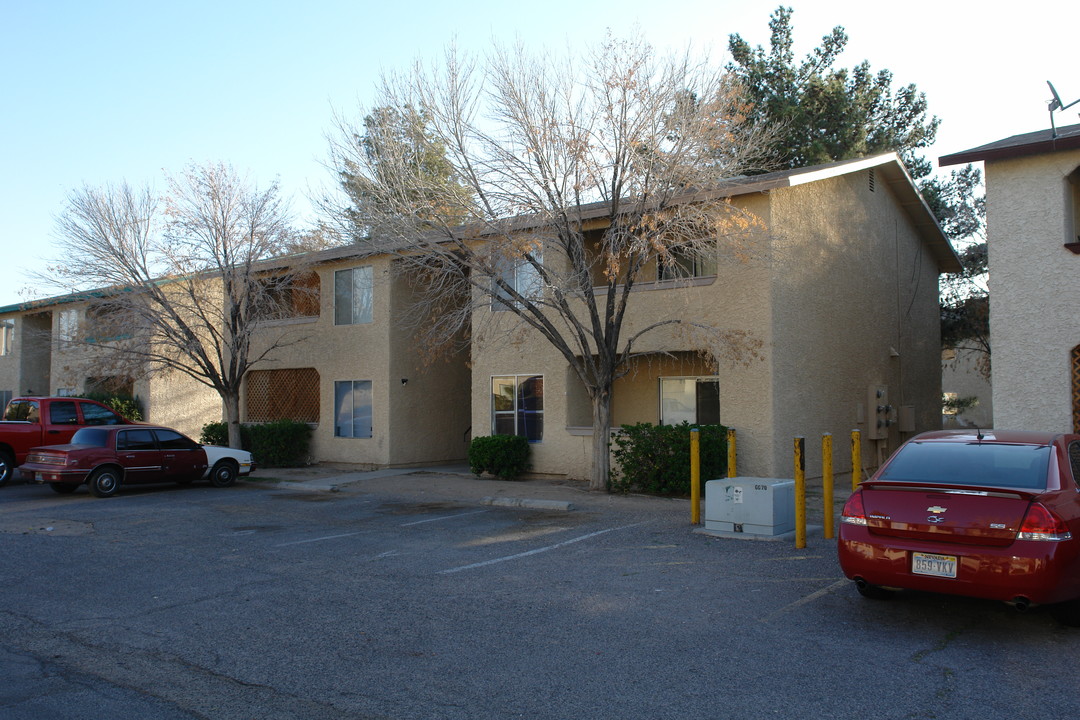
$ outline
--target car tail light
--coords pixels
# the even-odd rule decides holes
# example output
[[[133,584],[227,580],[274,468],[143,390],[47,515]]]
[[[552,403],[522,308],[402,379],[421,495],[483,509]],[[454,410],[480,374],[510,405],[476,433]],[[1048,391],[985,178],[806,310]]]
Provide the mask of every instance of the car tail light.
[[[862,491],[860,490],[853,493],[846,502],[841,515],[841,522],[849,524],[867,526],[867,521],[862,496]]]
[[[1040,503],[1035,502],[1030,505],[1016,537],[1022,540],[1049,541],[1058,541],[1071,539],[1071,533],[1061,518],[1057,516]]]

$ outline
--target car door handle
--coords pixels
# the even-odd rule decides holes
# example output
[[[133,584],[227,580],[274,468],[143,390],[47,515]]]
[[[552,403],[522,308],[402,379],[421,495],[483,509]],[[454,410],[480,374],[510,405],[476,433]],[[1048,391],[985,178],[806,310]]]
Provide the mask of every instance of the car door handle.
[[[49,434],[60,434],[60,432],[59,430],[51,429],[46,431]]]

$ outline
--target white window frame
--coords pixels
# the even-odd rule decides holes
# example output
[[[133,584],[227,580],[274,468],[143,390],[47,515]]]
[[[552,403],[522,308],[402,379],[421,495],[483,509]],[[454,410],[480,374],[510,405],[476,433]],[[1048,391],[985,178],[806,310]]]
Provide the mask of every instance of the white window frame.
[[[538,268],[531,263],[527,258],[523,258],[503,268],[499,278],[511,287],[520,295],[529,299],[538,299],[542,297],[543,289],[543,280]],[[506,291],[492,279],[492,300],[491,307],[492,311],[507,311],[512,309],[514,302]],[[537,249],[529,254],[537,264],[543,265],[542,250]]]
[[[658,411],[659,425],[676,425],[684,421],[692,425],[703,424],[698,422],[699,412],[697,401],[697,385],[703,382],[715,383],[719,393],[719,376],[660,376],[658,384]],[[689,417],[689,410],[672,408],[673,403],[679,399],[673,394],[665,396],[665,381],[684,383],[693,383],[689,386],[693,392],[693,417]],[[688,394],[684,392],[681,397],[686,398]],[[666,398],[672,402],[665,403]]]
[[[57,325],[57,336],[59,340],[67,342],[74,341],[78,333],[80,316],[80,310],[69,308],[60,310],[58,314]]]
[[[334,271],[334,325],[348,325],[367,324],[373,322],[373,268],[369,265]],[[341,291],[347,288],[347,298],[343,297],[345,293]]]
[[[334,436],[344,438],[369,439],[373,436],[373,389],[371,380],[334,381]],[[367,403],[357,406],[358,393],[361,400],[366,397]]]
[[[14,341],[14,330],[15,326],[14,321],[5,320],[0,322],[0,355],[4,356],[12,354]]]

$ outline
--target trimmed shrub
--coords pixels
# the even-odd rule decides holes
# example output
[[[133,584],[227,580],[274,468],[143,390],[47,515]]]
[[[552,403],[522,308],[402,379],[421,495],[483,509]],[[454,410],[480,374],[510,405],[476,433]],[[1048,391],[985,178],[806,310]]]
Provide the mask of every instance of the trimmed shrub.
[[[486,471],[504,480],[515,480],[530,467],[529,458],[530,448],[527,438],[522,436],[496,435],[473,438],[468,451],[468,458],[471,471],[478,476]]]
[[[206,445],[228,446],[228,435],[227,424],[223,422],[213,422],[204,425],[199,438],[200,443]],[[244,445],[245,426],[241,425],[241,431],[242,445]],[[241,449],[247,449],[246,447]]]
[[[666,496],[688,496],[690,492],[690,431],[692,427],[699,428],[700,471],[702,483],[726,476],[727,452],[727,427],[720,425],[692,426],[685,422],[678,425],[654,425],[647,423],[621,426],[621,432],[614,437],[612,454],[613,466],[609,480],[609,490],[617,492],[629,492],[633,491]]]
[[[311,427],[306,423],[287,420],[278,420],[273,422],[257,424],[241,424],[240,429],[242,449],[250,451],[253,455],[257,464],[262,467],[295,467],[307,464],[310,454]],[[226,422],[215,422],[203,426],[200,443],[224,446],[228,444],[228,432]]]

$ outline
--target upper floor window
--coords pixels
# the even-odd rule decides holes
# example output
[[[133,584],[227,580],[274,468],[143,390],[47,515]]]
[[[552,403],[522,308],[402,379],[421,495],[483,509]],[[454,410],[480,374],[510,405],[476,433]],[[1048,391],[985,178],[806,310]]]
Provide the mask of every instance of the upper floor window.
[[[14,321],[0,321],[0,355],[10,355],[12,351],[14,339]]]
[[[527,259],[522,259],[509,264],[501,271],[499,278],[521,296],[532,299],[541,297],[543,289],[543,283],[538,267]],[[493,281],[493,295],[492,310],[509,310],[514,302],[510,293],[500,286],[497,282]],[[542,264],[542,255],[540,251],[535,251],[529,255],[538,264]]]
[[[57,327],[57,335],[60,340],[69,342],[75,340],[78,332],[80,311],[75,309],[64,309],[59,312]]]
[[[102,343],[132,338],[132,331],[136,324],[136,320],[130,308],[121,303],[117,304],[105,302],[99,304],[88,306],[85,316],[86,328],[86,341],[90,343]]]
[[[658,281],[704,277],[716,275],[716,263],[714,259],[707,259],[699,252],[693,252],[683,248],[671,248],[667,258],[657,260],[657,277]]]
[[[1067,176],[1067,185],[1068,205],[1066,213],[1066,244],[1080,243],[1080,166]]]
[[[265,308],[261,314],[264,319],[275,320],[318,317],[320,313],[320,279],[318,273],[310,270],[295,274],[267,276],[260,279],[260,285],[264,293]]]
[[[335,325],[345,325],[371,323],[373,318],[373,275],[371,266],[335,271]]]

